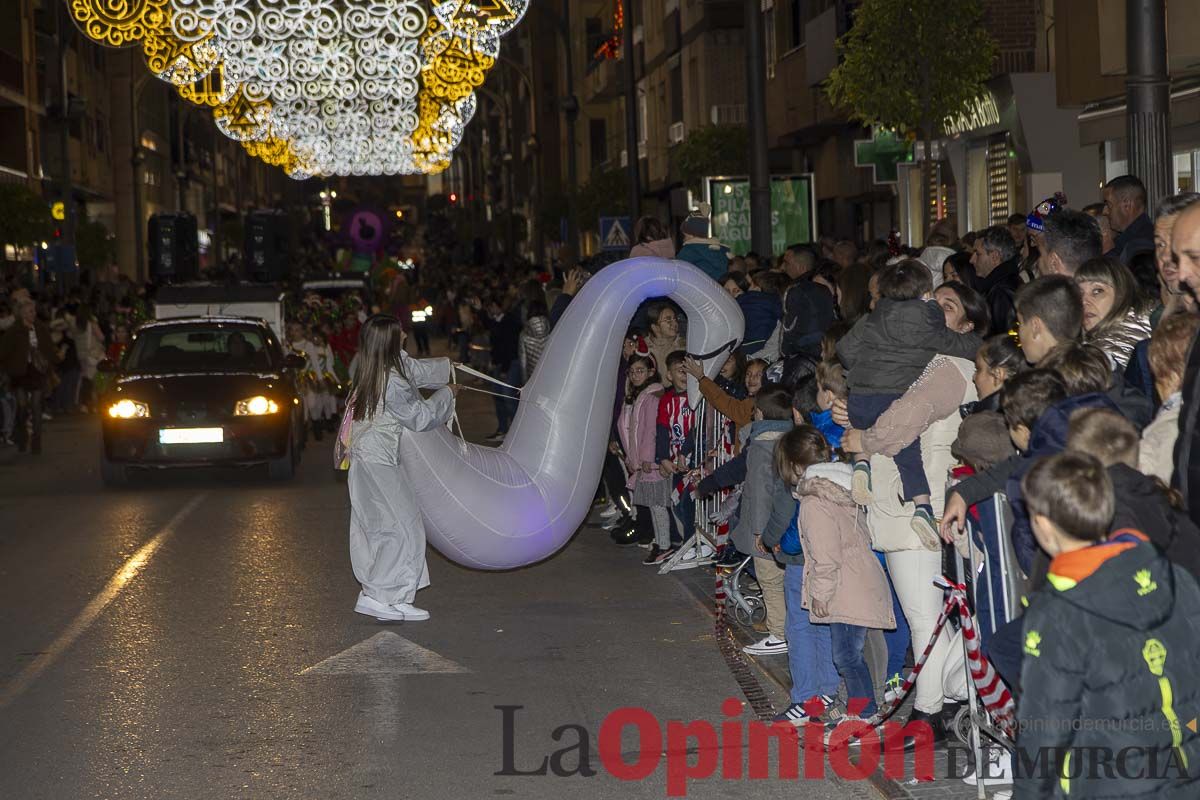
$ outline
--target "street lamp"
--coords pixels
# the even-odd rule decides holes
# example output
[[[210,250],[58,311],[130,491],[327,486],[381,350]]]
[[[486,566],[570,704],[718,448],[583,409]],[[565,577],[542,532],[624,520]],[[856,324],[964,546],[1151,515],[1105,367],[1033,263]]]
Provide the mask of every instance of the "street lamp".
[[[327,188],[318,193],[321,200],[324,227],[327,232],[331,230],[331,208],[332,200],[336,199],[337,195],[336,191]],[[399,217],[401,212],[396,212]]]

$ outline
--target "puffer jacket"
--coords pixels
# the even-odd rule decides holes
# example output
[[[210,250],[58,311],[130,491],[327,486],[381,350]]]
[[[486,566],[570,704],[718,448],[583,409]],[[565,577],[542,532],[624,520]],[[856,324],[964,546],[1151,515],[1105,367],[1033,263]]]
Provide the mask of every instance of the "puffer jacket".
[[[828,617],[810,617],[813,624],[842,623],[877,629],[889,629],[895,627],[890,587],[878,559],[873,553],[864,515],[850,495],[852,468],[846,462],[811,465],[796,490],[800,503],[798,523],[804,558],[802,607],[810,610],[813,599],[827,603]]]
[[[1121,413],[1108,396],[1097,393],[1090,393],[1065,399],[1051,406],[1038,419],[1031,432],[1028,450],[1024,452],[1015,469],[1007,480],[1005,492],[1008,498],[1012,512],[1013,520],[1011,535],[1017,560],[1026,575],[1032,575],[1034,556],[1039,548],[1033,533],[1020,482],[1038,459],[1062,452],[1066,446],[1070,416],[1076,411],[1087,408],[1104,408]]]
[[[675,256],[679,260],[688,262],[692,264],[716,281],[728,272],[731,256],[730,249],[715,239],[688,238]]]
[[[1104,351],[1117,369],[1124,372],[1136,347],[1139,342],[1150,338],[1152,330],[1148,313],[1131,309],[1123,318],[1108,325],[1101,326],[1084,335],[1084,342],[1095,346]]]
[[[536,367],[542,356],[550,335],[550,320],[546,317],[541,315],[528,318],[520,335],[519,344],[519,357],[523,379],[526,383],[530,380]]]
[[[783,314],[780,347],[780,352],[785,358],[800,355],[805,355],[819,358],[821,354],[821,343],[825,333],[836,319],[836,308],[833,296],[825,286],[803,277],[788,288],[783,299]]]
[[[639,469],[643,463],[655,464],[656,422],[659,402],[663,389],[662,383],[654,382],[644,388],[635,399],[633,404],[623,403],[617,427],[621,445],[626,459],[625,465],[628,473],[627,488],[632,490],[638,482],[654,482],[663,479],[657,469],[645,474]]]
[[[860,320],[837,344],[837,354],[847,369],[847,382],[851,391],[866,394],[902,394],[916,381],[935,355],[941,354],[973,360],[982,342],[976,333],[959,334],[946,327],[944,313],[936,303],[919,300],[897,301],[882,297],[872,312]]]
[[[741,553],[755,554],[754,536],[764,536],[764,546],[768,537],[782,536],[782,529],[775,531],[768,530],[774,508],[777,503],[789,504],[793,502],[785,482],[777,476],[774,470],[774,452],[777,441],[793,426],[791,420],[762,420],[751,424],[749,435],[745,448],[746,475],[739,507],[739,521],[733,533],[734,544]]]
[[[1172,506],[1169,495],[1156,480],[1124,464],[1118,463],[1106,468],[1113,485],[1117,505],[1111,530],[1134,529],[1145,533],[1152,543],[1162,551],[1172,563],[1179,565],[1200,579],[1200,531],[1185,512]]]
[[[738,296],[737,302],[744,316],[745,326],[742,350],[745,355],[757,355],[771,337],[782,317],[782,302],[776,294],[760,291],[748,291]]]
[[[1139,533],[1127,532],[1094,546],[1059,555],[1051,562],[1047,585],[1033,595],[1023,625],[1022,693],[1017,710],[1019,733],[1014,763],[1050,762],[1048,767],[1017,770],[1013,798],[1200,798],[1200,736],[1188,725],[1200,707],[1200,683],[1194,679],[1200,668],[1200,585],[1180,567],[1171,564]]]
[[[665,239],[657,240],[646,243],[634,245],[631,250],[630,257],[655,257],[667,259],[675,259],[675,246],[674,242],[670,237]]]

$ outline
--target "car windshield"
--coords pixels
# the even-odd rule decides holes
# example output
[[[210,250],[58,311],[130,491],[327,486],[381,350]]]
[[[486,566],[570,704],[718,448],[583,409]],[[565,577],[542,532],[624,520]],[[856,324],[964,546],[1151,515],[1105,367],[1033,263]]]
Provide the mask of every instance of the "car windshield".
[[[138,334],[125,364],[125,370],[140,372],[174,372],[244,370],[266,370],[272,367],[270,352],[263,334],[259,329],[251,327],[198,325],[153,327],[145,329]]]

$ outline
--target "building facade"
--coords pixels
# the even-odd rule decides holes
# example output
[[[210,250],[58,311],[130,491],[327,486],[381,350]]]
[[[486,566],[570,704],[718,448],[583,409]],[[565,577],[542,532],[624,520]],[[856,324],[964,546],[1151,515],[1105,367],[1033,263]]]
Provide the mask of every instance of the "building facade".
[[[132,277],[146,277],[146,223],[154,213],[185,211],[198,217],[203,263],[212,263],[218,246],[228,254],[242,249],[236,221],[245,210],[278,204],[291,181],[282,172],[246,155],[240,145],[219,135],[208,113],[181,100],[173,88],[149,75],[138,48],[119,50],[99,46],[76,30],[63,3],[52,0],[15,0],[0,4],[0,182],[22,182],[52,204],[63,200],[67,218],[57,229],[64,242],[84,219],[102,224],[117,242],[116,269]],[[27,260],[40,254],[9,249],[6,259]]]

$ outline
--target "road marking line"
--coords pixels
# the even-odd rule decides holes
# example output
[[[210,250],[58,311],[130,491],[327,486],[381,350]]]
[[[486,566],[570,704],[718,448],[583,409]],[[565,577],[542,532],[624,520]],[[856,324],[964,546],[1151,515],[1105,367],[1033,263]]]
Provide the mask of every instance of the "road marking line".
[[[414,643],[393,632],[381,632],[318,663],[301,671],[300,675],[324,674],[329,675],[403,675],[469,673],[468,669],[435,652]]]
[[[176,513],[155,535],[133,554],[60,635],[5,687],[0,692],[0,709],[5,707],[20,695],[52,664],[59,659],[96,620],[105,609],[144,568],[157,551],[176,529],[207,497],[207,492],[195,496]]]

